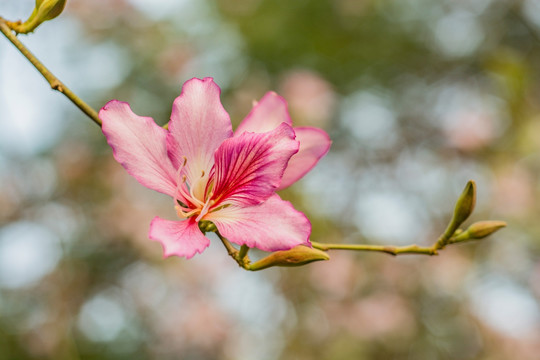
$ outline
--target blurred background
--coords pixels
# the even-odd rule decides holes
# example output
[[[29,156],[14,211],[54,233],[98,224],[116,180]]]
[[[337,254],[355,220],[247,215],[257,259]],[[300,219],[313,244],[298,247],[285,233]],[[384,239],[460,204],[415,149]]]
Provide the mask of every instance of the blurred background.
[[[147,240],[148,224],[155,215],[175,219],[169,198],[140,186],[115,162],[99,128],[47,84],[5,38],[0,40],[0,359],[248,359],[385,359],[538,359],[540,351],[540,221],[540,0],[218,0],[69,0],[63,15],[20,39],[67,85],[98,110],[110,99],[129,101],[136,114],[150,116],[164,125],[184,81],[194,77],[213,76],[222,89],[222,102],[236,125],[249,112],[252,102],[271,89],[286,97],[295,124],[326,128],[334,142],[330,152],[308,176],[281,194],[312,219],[314,241],[405,245],[413,243],[430,246],[445,227],[456,199],[469,178],[477,181],[479,199],[472,220],[504,219],[510,226],[486,240],[447,248],[438,257],[412,256],[393,257],[376,253],[330,252],[332,260],[298,268],[270,269],[255,274],[241,270],[214,237],[210,249],[190,260],[162,257],[161,245]],[[34,0],[0,0],[0,16],[13,20],[28,17]]]

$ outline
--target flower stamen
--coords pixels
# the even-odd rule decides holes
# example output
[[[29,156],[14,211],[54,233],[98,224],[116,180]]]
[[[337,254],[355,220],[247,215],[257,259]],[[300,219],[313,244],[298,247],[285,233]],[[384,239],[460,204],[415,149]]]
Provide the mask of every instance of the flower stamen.
[[[177,171],[177,186],[174,198],[175,208],[177,215],[181,218],[187,218],[199,214],[196,221],[199,221],[208,211],[210,207],[214,202],[209,199],[206,203],[197,198],[194,194],[194,187],[187,183],[187,176],[181,173],[187,163],[187,157],[182,156],[183,160]],[[205,177],[206,172],[202,169],[201,179]],[[196,181],[200,181],[198,178]]]
[[[184,181],[180,182],[179,180],[181,175],[181,172],[185,166],[187,162],[187,157],[183,156],[184,161],[182,163],[179,167],[176,174],[177,179],[177,186],[176,191],[173,198],[175,205],[175,209],[177,205],[177,204],[181,199],[177,196],[179,191],[181,195],[185,197],[184,193],[183,193],[181,188],[182,188]]]
[[[196,215],[199,210],[200,209],[195,209],[188,212],[185,211],[187,210],[179,205],[176,205],[175,208],[176,211],[178,216],[182,218],[188,218],[191,216]]]
[[[214,205],[215,203],[215,201],[211,199],[213,194],[211,192],[208,198],[208,200],[204,205],[195,221],[198,222],[209,212],[210,207]]]

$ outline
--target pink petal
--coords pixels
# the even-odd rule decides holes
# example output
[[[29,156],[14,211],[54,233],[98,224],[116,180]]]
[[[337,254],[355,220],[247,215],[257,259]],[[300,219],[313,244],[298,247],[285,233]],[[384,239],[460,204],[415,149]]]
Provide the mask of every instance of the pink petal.
[[[149,117],[142,117],[133,113],[128,103],[112,100],[105,105],[99,112],[99,116],[103,123],[102,130],[113,150],[114,158],[140,183],[144,186],[173,197],[176,190],[175,170],[167,154],[166,141],[167,131],[159,126]]]
[[[241,203],[245,205],[254,205],[264,201],[271,196],[280,183],[285,169],[290,157],[298,151],[299,144],[295,139],[294,130],[288,125],[283,123],[272,131],[260,134],[254,133],[244,133],[240,136],[225,140],[215,153],[216,165],[215,169],[213,194],[217,204],[223,201]]]
[[[174,255],[189,258],[193,257],[196,253],[200,253],[210,245],[210,240],[203,235],[193,217],[184,221],[171,221],[155,217],[150,224],[149,238],[154,241],[158,241],[162,244],[164,251],[164,257],[168,257]]]
[[[195,78],[186,82],[183,86],[181,95],[174,100],[169,128],[170,133],[167,137],[167,144],[169,155],[173,163],[177,168],[183,161],[183,155],[187,158],[185,173],[190,184],[192,184],[202,176],[203,171],[208,175],[214,163],[214,152],[224,140],[232,136],[232,129],[229,116],[220,102],[220,89],[212,78],[199,79]]]
[[[290,202],[283,200],[276,193],[261,204],[247,207],[230,206],[205,215],[205,219],[213,222],[221,234],[233,243],[255,247],[265,251],[271,251],[286,250],[299,245],[311,246],[309,239],[311,231],[311,224],[304,214],[294,209]]]
[[[284,98],[278,95],[274,92],[267,92],[259,102],[254,105],[251,111],[239,125],[235,132],[235,136],[238,136],[245,132],[250,132],[261,133],[270,131],[275,129],[283,122],[284,122],[292,126],[292,122],[288,110],[287,104]]]
[[[322,158],[328,152],[331,144],[331,140],[326,132],[320,129],[311,127],[295,127],[296,138],[300,143],[299,152],[292,156],[285,171],[280,185],[279,190],[286,188],[301,178],[315,166],[321,157]]]

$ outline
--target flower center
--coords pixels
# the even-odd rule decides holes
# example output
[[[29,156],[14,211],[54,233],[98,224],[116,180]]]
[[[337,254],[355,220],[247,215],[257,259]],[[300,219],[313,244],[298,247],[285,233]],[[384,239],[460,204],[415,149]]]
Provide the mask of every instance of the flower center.
[[[187,162],[187,158],[183,157],[184,161],[183,162],[177,171],[177,186],[176,193],[174,198],[177,215],[181,218],[188,218],[197,215],[196,222],[198,222],[207,214],[211,207],[215,202],[212,198],[213,193],[206,194],[207,183],[209,179],[207,174],[203,171],[200,177],[195,179],[192,184],[187,183],[187,177],[181,173]]]

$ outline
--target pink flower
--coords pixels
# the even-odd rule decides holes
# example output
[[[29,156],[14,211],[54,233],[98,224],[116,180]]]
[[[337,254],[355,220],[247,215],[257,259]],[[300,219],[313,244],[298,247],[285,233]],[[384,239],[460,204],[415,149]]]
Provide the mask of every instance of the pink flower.
[[[310,246],[311,224],[304,214],[294,209],[290,202],[284,201],[274,192],[290,185],[306,174],[329,149],[330,139],[323,130],[307,127],[292,128],[286,102],[277,94],[269,92],[255,106],[233,134],[229,116],[220,102],[220,89],[211,78],[189,80],[184,84],[181,95],[174,101],[168,131],[157,125],[152,118],[138,116],[131,111],[129,104],[112,100],[101,109],[99,116],[103,123],[102,129],[117,161],[142,185],[173,197],[177,215],[183,220],[172,221],[155,217],[151,223],[149,237],[163,245],[165,257],[175,255],[189,258],[203,251],[210,242],[199,229],[198,223],[203,220],[213,222],[221,234],[231,242],[268,251],[286,250],[302,244]]]

